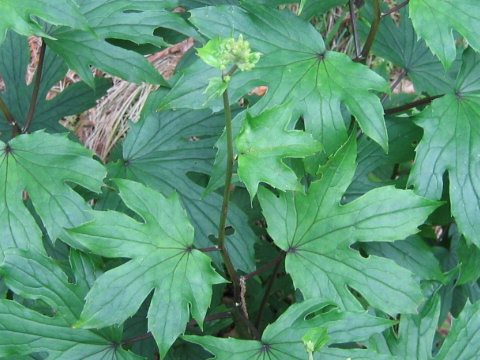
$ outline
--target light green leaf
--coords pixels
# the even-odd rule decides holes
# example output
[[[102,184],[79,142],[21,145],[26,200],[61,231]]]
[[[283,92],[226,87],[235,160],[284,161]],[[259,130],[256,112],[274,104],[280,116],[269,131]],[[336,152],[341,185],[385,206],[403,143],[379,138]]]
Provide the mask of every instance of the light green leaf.
[[[361,341],[392,326],[392,321],[378,318],[368,315],[364,312],[346,312],[338,310],[331,302],[316,298],[292,305],[272,324],[267,326],[260,341],[218,338],[207,336],[198,336],[190,335],[182,337],[188,341],[201,345],[208,351],[215,355],[217,360],[239,360],[268,359],[291,360],[306,359],[307,355],[302,338],[309,329],[320,327],[326,327],[329,339],[329,344],[337,344],[346,342]],[[362,355],[372,356],[376,359],[383,360],[392,359],[388,356],[382,356],[370,350],[352,349],[338,349],[325,346],[314,355],[316,360],[325,359],[334,359],[336,354],[345,358],[349,357],[363,359]],[[315,312],[315,316],[306,316]]]
[[[220,78],[221,77],[214,77],[216,78],[211,78],[208,86],[206,90],[205,91],[206,97],[207,95],[207,102],[213,100],[220,98],[228,87],[228,83]]]
[[[63,132],[67,131],[59,122],[63,117],[80,113],[96,105],[96,100],[103,96],[111,85],[111,81],[105,78],[95,78],[94,89],[90,88],[83,82],[77,82],[69,86],[50,100],[46,99],[48,93],[54,85],[63,79],[68,69],[63,59],[47,48],[45,55],[41,81],[33,119],[29,131],[31,132],[46,128],[48,132]],[[1,96],[19,127],[23,127],[29,110],[34,87],[33,83],[27,86],[25,80],[25,76],[30,58],[30,48],[28,44],[28,39],[13,32],[9,31],[4,42],[0,48],[0,74],[5,83],[6,92]],[[2,112],[0,112],[0,139],[6,141],[12,138],[12,128],[7,122]]]
[[[248,113],[242,129],[236,139],[236,147],[238,151],[238,174],[240,178],[246,185],[252,201],[256,193],[260,182],[264,182],[282,190],[294,190],[301,191],[302,187],[295,173],[283,162],[283,158],[291,157],[300,158],[310,155],[322,149],[321,144],[314,140],[311,135],[299,130],[286,130],[292,116],[292,104],[288,102],[283,105],[267,110],[256,116],[252,116]]]
[[[343,194],[352,180],[355,170],[356,146],[355,137],[351,136],[349,140],[321,170],[322,176],[320,181],[312,183],[306,195],[292,192],[282,193],[277,196],[264,188],[259,189],[258,195],[268,226],[267,230],[277,246],[287,252],[286,261],[286,271],[292,276],[295,286],[301,290],[305,298],[323,297],[334,301],[346,309],[361,309],[360,305],[347,287],[350,287],[359,292],[371,305],[391,314],[399,312],[415,312],[422,298],[418,283],[412,277],[412,273],[396,265],[393,261],[373,256],[365,258],[349,247],[355,242],[376,241],[392,241],[402,239],[418,231],[417,226],[421,225],[432,211],[439,206],[439,203],[421,198],[409,190],[400,190],[389,187],[375,189],[346,205],[340,205]]]
[[[131,129],[123,145],[123,159],[116,167],[117,174],[114,176],[139,181],[165,194],[177,191],[195,229],[195,243],[198,248],[214,246],[217,242],[214,238],[218,233],[218,225],[223,199],[220,195],[213,193],[201,199],[204,188],[198,185],[187,176],[188,172],[210,173],[215,152],[213,146],[224,128],[225,120],[224,113],[212,114],[210,110],[196,111],[184,110],[156,112],[156,97],[162,97],[165,92],[161,90],[152,95],[143,110],[141,119],[135,124],[131,124]],[[226,245],[235,267],[247,273],[255,270],[254,253],[254,244],[257,238],[247,223],[249,218],[236,206],[230,203],[227,225],[233,227],[234,233],[226,237]],[[209,253],[218,264],[222,261],[219,253]],[[238,109],[232,109],[233,116],[238,113]]]
[[[155,68],[142,55],[111,44],[105,39],[116,39],[132,41],[137,44],[151,44],[161,47],[168,45],[162,38],[152,35],[155,29],[164,26],[198,38],[198,34],[177,14],[166,11],[164,7],[174,7],[177,1],[162,1],[140,0],[135,1],[119,0],[79,0],[80,10],[85,16],[97,36],[91,33],[65,27],[52,28],[48,33],[57,40],[47,40],[48,46],[55,52],[64,58],[71,69],[75,70],[84,81],[93,87],[93,77],[90,69],[90,65],[131,82],[139,84],[143,82],[168,85]]]
[[[208,65],[216,68],[220,68],[222,64],[222,55],[220,50],[221,44],[227,40],[218,37],[208,41],[205,45],[197,50],[197,55]]]
[[[295,16],[289,11],[283,11],[251,2],[243,2],[242,8],[233,6],[207,7],[193,10],[191,21],[209,38],[243,35],[250,43],[252,51],[262,52],[262,56],[252,71],[235,73],[229,83],[229,91],[231,102],[236,101],[257,86],[268,86],[268,91],[257,104],[250,109],[251,115],[257,115],[264,110],[292,100],[293,117],[304,116],[306,130],[324,145],[327,155],[336,151],[347,138],[347,128],[340,111],[340,107],[343,103],[356,118],[364,132],[386,150],[388,146],[387,136],[383,116],[383,109],[377,96],[368,90],[389,92],[389,87],[385,80],[362,64],[353,62],[347,55],[326,50],[323,40],[318,32],[310,23]],[[188,107],[201,109],[205,101],[201,94],[207,86],[209,78],[217,75],[198,64],[193,64],[191,69],[186,69],[176,77],[172,91],[158,105],[159,109]],[[186,76],[194,71],[198,73],[195,80]],[[220,109],[222,105],[218,102],[212,105],[214,110]]]
[[[71,259],[77,284],[70,283],[55,261],[34,251],[25,251],[17,249],[9,249],[5,254],[5,258],[0,270],[9,288],[24,298],[44,301],[51,309],[51,316],[43,315],[12,300],[0,300],[0,356],[21,355],[25,356],[35,352],[48,352],[48,360],[64,359],[79,360],[85,359],[100,360],[110,359],[115,360],[141,360],[142,358],[124,350],[118,344],[121,339],[121,328],[107,329],[100,331],[90,331],[71,327],[79,317],[83,304],[83,299],[88,288],[84,286],[88,281],[84,276],[92,273],[93,268],[86,256],[72,251]]]
[[[416,235],[412,235],[406,239],[397,241],[391,243],[385,242],[374,242],[364,243],[360,246],[365,250],[367,254],[389,258],[394,261],[399,265],[411,271],[415,274],[419,276],[424,280],[433,280],[445,282],[445,277],[440,267],[439,261],[434,255],[432,247],[428,246],[420,236]]]
[[[480,38],[477,36],[480,31],[480,19],[477,14],[480,14],[480,3],[476,0],[411,0],[409,12],[415,29],[419,37],[424,38],[427,44],[435,55],[437,55],[445,67],[449,68],[455,60],[456,54],[455,44],[452,29],[456,30],[463,35],[470,45],[479,52],[480,50]]]
[[[116,212],[93,212],[95,220],[68,231],[77,242],[94,253],[107,257],[132,258],[127,263],[107,272],[96,281],[87,296],[85,308],[77,325],[86,328],[98,328],[121,323],[134,314],[148,295],[154,291],[148,314],[149,323],[147,327],[157,341],[162,358],[179,335],[184,332],[191,311],[193,317],[201,326],[211,301],[212,285],[226,281],[215,272],[210,263],[210,258],[197,250],[193,249],[194,231],[188,220],[186,212],[181,207],[177,193],[173,193],[169,198],[165,198],[159,193],[141,184],[126,180],[116,180],[122,199],[127,206],[141,217],[144,222],[139,222],[122,213]]]
[[[11,29],[20,34],[26,36],[34,35],[44,37],[50,37],[35,19],[36,17],[54,25],[63,25],[86,31],[91,31],[88,22],[79,10],[78,6],[74,0],[2,0],[0,3],[0,12],[2,15],[0,19],[0,45],[4,42],[7,30]]]
[[[440,199],[443,189],[443,181],[444,173],[448,171],[450,186],[449,190],[452,212],[458,225],[459,230],[465,237],[469,244],[474,243],[480,247],[480,240],[478,236],[480,229],[480,181],[478,169],[480,162],[480,124],[478,120],[480,116],[480,54],[476,53],[471,49],[464,51],[462,69],[458,77],[454,91],[435,101],[417,117],[416,124],[424,129],[424,135],[416,150],[415,163],[409,179],[409,185],[414,185],[417,194],[433,199]]]
[[[448,72],[444,67],[437,57],[429,50],[424,40],[418,39],[412,24],[411,20],[408,16],[408,5],[400,10],[400,16],[399,25],[389,16],[383,17],[372,47],[372,53],[394,63],[408,72],[407,76],[411,80],[415,87],[417,93],[427,92],[430,95],[434,95],[443,94],[452,90],[455,84],[455,79],[461,66],[461,58],[459,55]],[[362,9],[361,13],[369,23],[373,17],[373,7],[368,3]],[[371,27],[364,22],[359,22],[359,33],[365,41]],[[382,10],[389,8],[385,5]]]
[[[2,235],[0,241],[0,258],[3,258],[3,251],[11,247],[18,247],[24,249],[32,247],[42,252],[41,233],[32,215],[28,211],[22,198],[24,190],[28,193],[36,212],[39,216],[51,239],[55,240],[63,231],[63,227],[74,227],[86,221],[90,218],[85,210],[90,208],[85,200],[70,187],[66,182],[74,183],[92,191],[99,192],[102,185],[102,180],[105,176],[105,170],[101,164],[91,158],[93,153],[82,146],[67,139],[66,135],[50,135],[43,132],[36,132],[32,134],[18,136],[6,144],[0,141],[0,231]]]

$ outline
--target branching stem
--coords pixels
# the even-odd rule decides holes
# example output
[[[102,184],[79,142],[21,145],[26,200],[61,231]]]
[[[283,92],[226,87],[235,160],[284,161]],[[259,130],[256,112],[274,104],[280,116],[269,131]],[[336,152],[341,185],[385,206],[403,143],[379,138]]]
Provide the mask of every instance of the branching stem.
[[[28,114],[23,128],[21,132],[24,134],[27,133],[32,121],[37,101],[40,85],[43,68],[44,56],[45,58],[46,44],[42,38],[42,44],[40,50],[38,63],[36,73],[33,93]]]
[[[409,70],[404,69],[400,75],[392,85],[391,88],[392,93],[393,91],[400,83],[405,77],[407,75],[408,71]],[[381,101],[382,105],[388,99],[389,95],[390,94],[386,94],[382,97]]]
[[[272,266],[278,263],[279,263],[285,258],[286,254],[287,253],[283,252],[278,257],[268,263],[257,270],[242,277],[246,280],[247,280],[267,270]]]
[[[408,4],[410,0],[406,0],[406,1],[389,9],[389,10],[381,14],[381,17],[387,16],[388,15],[396,11],[397,11]]]
[[[437,95],[435,96],[429,97],[412,102],[401,106],[389,109],[386,109],[384,112],[385,115],[389,115],[405,111],[419,106],[426,105],[430,104],[432,101],[436,99],[444,96],[442,93],[441,95]]]

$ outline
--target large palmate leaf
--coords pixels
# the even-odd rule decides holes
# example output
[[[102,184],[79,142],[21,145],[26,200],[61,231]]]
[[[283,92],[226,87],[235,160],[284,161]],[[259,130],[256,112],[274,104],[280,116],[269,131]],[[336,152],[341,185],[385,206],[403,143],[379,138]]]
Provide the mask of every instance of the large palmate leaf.
[[[378,318],[368,315],[364,312],[346,312],[335,309],[326,309],[333,304],[322,299],[313,299],[290,306],[286,312],[266,328],[260,341],[250,341],[231,338],[217,338],[209,336],[183,336],[186,340],[200,345],[213,354],[217,360],[245,360],[264,359],[293,360],[304,359],[308,356],[301,338],[311,329],[322,327],[327,329],[329,344],[336,344],[366,340],[373,335],[381,332],[394,324],[392,321]],[[388,360],[393,358],[387,355],[382,355],[366,349],[343,349],[331,347],[323,347],[313,358],[320,360],[347,359],[369,359]],[[314,316],[307,319],[308,314],[319,312]]]
[[[302,186],[293,170],[284,164],[282,159],[288,157],[304,157],[312,154],[322,149],[321,144],[314,140],[311,135],[299,130],[286,130],[292,116],[291,103],[285,104],[263,112],[254,118],[248,114],[243,127],[236,139],[236,145],[238,152],[238,176],[246,185],[252,200],[256,193],[260,182],[265,182],[281,190],[301,190]]]
[[[28,193],[36,212],[39,216],[51,239],[55,240],[63,231],[63,227],[74,227],[86,221],[89,217],[85,210],[90,208],[85,200],[70,187],[66,182],[71,182],[99,193],[105,173],[103,166],[91,158],[93,153],[82,146],[67,139],[66,135],[50,135],[43,132],[36,132],[32,134],[18,136],[8,143],[0,142],[0,234],[0,258],[3,258],[3,251],[11,247],[17,247],[26,249],[30,246],[42,250],[41,239],[41,232],[34,219],[27,209],[22,198],[24,190]]]
[[[193,249],[194,230],[179,202],[178,194],[174,192],[169,198],[165,198],[159,193],[141,184],[126,180],[117,180],[121,198],[128,207],[140,216],[144,222],[139,222],[120,212],[94,212],[94,220],[74,229],[68,230],[76,242],[97,254],[107,257],[131,258],[132,260],[102,275],[94,284],[86,299],[86,304],[79,321],[78,326],[86,328],[98,328],[121,323],[134,314],[148,295],[154,291],[148,314],[149,323],[148,327],[158,344],[162,358],[176,339],[185,329],[191,311],[193,317],[201,326],[211,301],[212,285],[224,282],[223,278],[215,272],[211,265],[211,259],[200,251]]]
[[[409,183],[415,186],[415,191],[422,196],[434,199],[440,199],[443,189],[443,177],[447,170],[449,174],[451,208],[460,232],[464,234],[468,242],[480,246],[480,240],[478,236],[480,229],[480,181],[478,169],[480,162],[480,124],[478,120],[480,116],[480,55],[471,49],[464,51],[462,68],[457,80],[455,90],[441,98],[436,100],[418,116],[416,123],[424,129],[424,135],[416,150],[415,164],[411,173]]]
[[[39,18],[51,24],[68,26],[76,29],[89,30],[89,26],[88,22],[79,10],[78,6],[74,0],[2,0],[0,3],[0,12],[2,15],[0,19],[0,45],[3,43],[7,30],[11,29],[20,34],[26,36],[34,35],[41,36],[49,36],[33,17]]]
[[[236,36],[242,35],[249,41],[253,50],[263,54],[253,70],[234,74],[229,84],[231,101],[236,101],[257,86],[264,85],[268,87],[268,91],[257,104],[250,109],[251,115],[257,115],[264,109],[292,101],[293,117],[304,116],[306,130],[324,145],[327,155],[332,153],[347,139],[347,127],[340,112],[340,105],[344,104],[355,117],[366,134],[387,150],[388,145],[382,107],[377,96],[368,90],[373,90],[389,92],[389,88],[385,80],[362,64],[356,63],[344,54],[326,50],[323,40],[318,32],[310,23],[295,16],[289,11],[283,11],[251,2],[242,2],[242,7],[229,6],[209,7],[193,10],[191,20],[208,38]],[[201,62],[197,62],[177,75],[172,91],[158,104],[159,109],[188,107],[193,108],[201,108],[205,101],[204,91],[210,78],[218,75],[218,69],[207,69]],[[214,109],[222,108],[220,102],[212,104]]]
[[[140,54],[110,44],[106,39],[115,39],[128,40],[138,44],[152,44],[158,46],[168,45],[161,38],[153,35],[155,29],[164,26],[197,38],[196,33],[179,15],[166,11],[164,7],[174,7],[177,1],[162,1],[140,0],[135,1],[119,0],[77,0],[81,11],[96,34],[66,27],[51,28],[49,34],[57,40],[47,40],[48,46],[65,59],[70,68],[76,71],[89,85],[93,87],[93,79],[90,68],[90,64],[101,70],[138,84],[142,82],[167,85],[156,69]]]
[[[22,355],[24,360],[30,353],[46,352],[48,360],[62,359],[79,360],[83,359],[100,360],[141,360],[142,358],[124,350],[119,345],[122,333],[121,328],[114,328],[97,331],[90,331],[73,327],[80,314],[84,302],[84,298],[95,276],[94,268],[89,258],[73,250],[70,259],[76,280],[76,284],[69,283],[67,277],[53,260],[35,251],[25,251],[17,249],[9,249],[5,254],[5,258],[0,270],[9,288],[26,299],[39,300],[47,304],[50,309],[46,315],[11,300],[0,300],[0,356]]]
[[[408,77],[413,83],[417,93],[426,92],[430,95],[434,95],[443,94],[452,90],[455,84],[455,78],[458,73],[461,61],[455,61],[450,70],[446,71],[444,67],[437,57],[430,51],[423,39],[418,40],[417,35],[414,30],[411,20],[408,16],[408,6],[400,10],[400,23],[398,26],[393,19],[389,16],[382,18],[372,49],[373,53],[397,65],[407,71]],[[367,38],[370,28],[365,22],[359,22],[359,32],[363,40]],[[368,4],[363,8],[361,12],[368,22],[372,20],[373,8]]]
[[[372,190],[363,196],[345,205],[340,205],[343,194],[353,178],[355,170],[356,144],[353,135],[349,140],[321,170],[322,176],[321,180],[310,184],[307,195],[291,192],[277,196],[265,188],[259,189],[258,195],[268,226],[267,230],[277,246],[288,252],[286,258],[286,271],[292,276],[295,286],[301,290],[305,298],[322,297],[330,299],[348,310],[362,308],[347,287],[355,289],[372,305],[388,313],[407,312],[414,312],[422,297],[418,284],[414,281],[410,272],[389,260],[373,256],[365,258],[349,247],[355,242],[374,241],[392,241],[402,239],[416,232],[418,227],[439,204],[416,195],[410,190],[399,190],[389,186]]]
[[[476,0],[411,0],[409,13],[418,36],[424,38],[427,44],[435,55],[437,55],[445,67],[449,68],[455,59],[456,55],[455,44],[452,29],[456,30],[463,35],[470,45],[478,51],[480,51],[480,41],[478,34],[480,31],[480,3]]]
[[[150,101],[145,105],[140,122],[131,125],[131,129],[123,145],[123,160],[116,165],[114,176],[139,181],[166,194],[177,191],[195,229],[195,243],[197,247],[211,247],[217,243],[211,236],[218,234],[218,223],[222,206],[222,197],[214,192],[200,200],[204,188],[198,185],[188,177],[186,173],[193,172],[207,174],[211,172],[212,164],[215,153],[213,145],[224,128],[224,113],[212,114],[210,110],[196,111],[186,110],[155,112],[155,96],[163,96],[164,92],[160,91],[151,96]],[[257,237],[247,224],[249,218],[236,206],[232,203],[229,207],[227,226],[233,226],[234,233],[226,237],[226,245],[235,267],[246,272],[255,271],[253,247]],[[214,254],[214,259],[220,261],[220,254]],[[233,115],[239,112],[235,109]]]
[[[58,121],[66,116],[80,113],[94,106],[97,99],[104,95],[112,83],[106,78],[95,78],[95,89],[90,88],[83,82],[77,82],[69,86],[63,91],[52,99],[47,101],[46,97],[51,88],[64,77],[68,69],[63,59],[47,48],[45,55],[42,76],[33,119],[29,131],[45,129],[49,132],[65,132],[66,130]],[[23,128],[29,110],[34,87],[33,83],[27,86],[25,80],[25,74],[30,58],[30,49],[28,45],[28,39],[13,32],[9,31],[4,42],[0,48],[0,74],[5,82],[6,92],[2,94],[2,98],[17,124]],[[12,130],[4,117],[4,113],[0,112],[0,139],[5,141],[11,138]]]

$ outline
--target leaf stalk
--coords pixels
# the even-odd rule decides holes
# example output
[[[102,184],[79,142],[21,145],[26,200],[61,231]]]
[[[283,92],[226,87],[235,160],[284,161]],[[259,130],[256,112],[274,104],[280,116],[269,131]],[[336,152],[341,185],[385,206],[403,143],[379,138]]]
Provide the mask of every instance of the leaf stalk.
[[[35,79],[34,88],[31,101],[30,106],[24,126],[21,132],[23,134],[27,133],[30,126],[32,122],[36,106],[39,91],[41,80],[43,70],[43,66],[46,48],[46,43],[42,38],[42,44],[40,48],[39,57]]]
[[[360,61],[365,60],[370,52],[372,46],[378,30],[380,24],[381,14],[379,0],[373,0],[374,10],[374,15],[368,36],[362,51],[360,57],[355,60]]]
[[[387,16],[388,15],[396,11],[397,11],[403,7],[407,5],[408,5],[410,0],[406,0],[406,1],[389,9],[389,10],[381,14],[381,17]]]

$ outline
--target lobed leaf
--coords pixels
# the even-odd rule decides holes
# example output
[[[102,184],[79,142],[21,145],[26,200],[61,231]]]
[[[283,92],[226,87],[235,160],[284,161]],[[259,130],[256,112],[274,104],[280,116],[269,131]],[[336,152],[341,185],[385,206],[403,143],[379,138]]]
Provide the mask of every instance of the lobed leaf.
[[[238,151],[238,176],[246,185],[252,201],[256,193],[260,182],[264,182],[282,190],[302,190],[302,186],[293,170],[286,166],[282,159],[288,157],[302,158],[322,149],[321,144],[314,140],[311,135],[299,130],[287,130],[286,128],[292,117],[291,102],[265,111],[257,116],[253,117],[248,114],[242,129],[236,139],[236,147]]]
[[[94,253],[107,257],[129,257],[130,261],[102,275],[94,284],[86,299],[86,304],[77,326],[85,328],[99,328],[124,322],[128,317],[133,316],[147,296],[153,291],[153,295],[148,313],[148,328],[155,338],[162,358],[176,339],[185,329],[191,311],[193,317],[201,327],[212,297],[211,286],[225,281],[212,269],[210,258],[197,250],[193,249],[194,231],[188,220],[186,213],[181,207],[177,193],[173,193],[169,198],[165,198],[159,193],[141,184],[126,180],[115,180],[120,190],[120,196],[127,206],[143,219],[143,224],[122,213],[116,212],[93,212],[95,220],[68,231],[77,243]]]
[[[277,246],[287,252],[286,261],[286,271],[292,276],[295,286],[301,290],[305,298],[324,297],[337,303],[344,309],[357,310],[361,308],[359,303],[348,289],[350,287],[359,292],[371,305],[391,314],[399,312],[415,312],[422,297],[418,283],[413,280],[411,273],[389,260],[372,256],[365,258],[349,247],[355,242],[400,240],[418,231],[417,226],[421,225],[432,211],[439,206],[439,203],[422,198],[409,191],[385,187],[372,190],[363,196],[345,205],[340,205],[343,194],[352,180],[355,170],[356,140],[352,135],[348,141],[320,171],[322,175],[321,180],[311,184],[306,195],[292,192],[281,193],[277,196],[264,188],[260,189],[258,195],[268,226],[267,230]]]
[[[305,359],[307,355],[302,338],[310,329],[321,327],[328,329],[329,345],[365,340],[375,334],[379,333],[393,325],[392,321],[378,318],[368,315],[364,312],[346,312],[329,308],[335,305],[327,300],[316,298],[292,305],[272,324],[265,329],[261,341],[245,340],[230,338],[217,338],[209,336],[198,336],[192,335],[182,336],[186,340],[201,345],[208,351],[215,355],[215,359],[222,360],[234,360],[267,359],[292,360]],[[353,349],[340,349],[326,346],[313,356],[317,359],[333,359],[337,356],[344,359],[349,357],[362,359],[370,356],[380,360],[390,360],[390,356],[383,356],[371,350]]]
[[[36,132],[32,134],[18,136],[8,143],[0,142],[0,220],[0,232],[2,236],[0,243],[0,258],[3,258],[3,253],[7,248],[14,247],[25,249],[32,247],[43,252],[43,246],[41,242],[41,232],[33,217],[28,211],[22,198],[26,191],[50,238],[54,241],[64,232],[63,228],[76,226],[86,221],[89,217],[85,210],[90,208],[84,199],[69,186],[66,182],[74,183],[93,191],[99,192],[105,173],[104,167],[92,158],[92,152],[81,145],[68,140],[66,135],[52,135],[41,132]]]
[[[94,360],[139,360],[144,359],[122,349],[118,344],[121,337],[121,328],[107,329],[100,331],[93,331],[78,329],[72,327],[78,317],[83,306],[83,298],[86,292],[84,274],[92,273],[93,267],[86,256],[72,251],[71,258],[74,272],[78,284],[69,283],[67,277],[53,260],[35,251],[25,251],[17,249],[9,249],[5,254],[5,258],[0,270],[9,288],[26,299],[41,300],[48,304],[51,309],[51,316],[45,315],[24,306],[12,300],[0,299],[0,356],[20,355],[25,356],[38,352],[47,352],[47,360],[66,359],[79,360],[88,358]]]
[[[480,52],[480,40],[477,35],[480,31],[480,3],[475,0],[411,0],[409,12],[414,27],[419,37],[424,38],[427,44],[435,55],[436,54],[446,68],[450,68],[456,57],[456,52],[454,39],[452,29],[456,30],[465,37],[471,47]]]
[[[417,194],[433,199],[440,199],[443,189],[443,179],[445,172],[449,174],[449,189],[452,213],[456,220],[459,230],[465,237],[469,244],[474,243],[480,247],[480,242],[477,235],[480,229],[480,181],[477,169],[480,163],[480,134],[480,128],[478,120],[480,116],[480,55],[471,49],[464,51],[462,68],[456,82],[455,90],[436,100],[416,118],[416,124],[424,129],[424,135],[416,150],[415,163],[409,178],[409,185],[414,185]]]

